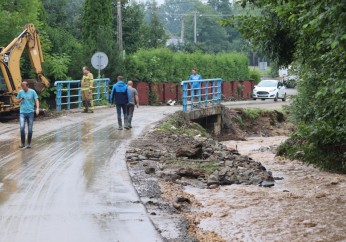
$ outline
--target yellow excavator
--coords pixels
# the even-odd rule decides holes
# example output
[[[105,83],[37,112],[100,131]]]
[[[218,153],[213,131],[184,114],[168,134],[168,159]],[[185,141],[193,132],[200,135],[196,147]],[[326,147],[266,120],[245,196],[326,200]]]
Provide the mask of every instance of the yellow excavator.
[[[12,111],[15,111],[19,109],[19,103],[16,102],[16,98],[17,94],[21,89],[22,78],[20,68],[20,59],[25,48],[27,48],[28,53],[32,67],[37,76],[37,80],[27,80],[29,87],[33,89],[38,93],[39,93],[49,86],[49,81],[42,73],[42,63],[44,63],[39,33],[33,24],[26,24],[24,30],[5,48],[0,47],[0,114]]]

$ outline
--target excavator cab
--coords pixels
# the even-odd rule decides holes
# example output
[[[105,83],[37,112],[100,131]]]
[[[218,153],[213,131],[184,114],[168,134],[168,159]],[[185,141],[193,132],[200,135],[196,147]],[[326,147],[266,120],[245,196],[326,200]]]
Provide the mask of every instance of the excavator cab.
[[[20,68],[20,60],[24,49],[27,49],[32,69],[33,69],[36,74],[37,80],[24,80],[28,82],[28,86],[39,93],[50,85],[49,80],[43,75],[42,64],[44,62],[39,34],[38,30],[34,26],[33,24],[27,24],[22,32],[6,47],[0,49],[0,114],[6,112],[14,111],[19,109],[19,105],[16,101],[16,96],[21,89],[22,78]]]

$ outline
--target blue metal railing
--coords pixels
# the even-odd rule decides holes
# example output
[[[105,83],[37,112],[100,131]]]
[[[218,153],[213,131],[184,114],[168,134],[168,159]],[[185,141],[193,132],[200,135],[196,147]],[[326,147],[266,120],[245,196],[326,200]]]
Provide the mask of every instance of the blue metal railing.
[[[193,110],[195,108],[202,108],[215,105],[221,103],[221,92],[222,78],[218,78],[214,79],[194,80],[181,81],[182,89],[182,93],[183,111],[186,112],[188,111],[188,107],[190,106],[190,110]],[[193,83],[199,83],[199,87],[193,87]]]
[[[81,108],[82,102],[80,80],[71,80],[67,81],[57,81],[53,84],[56,86],[56,110],[61,111],[64,104],[68,110],[71,108],[71,104],[77,104],[79,109]],[[102,78],[100,79],[93,79],[93,92],[94,102],[99,104],[103,97],[108,103],[109,95],[109,88],[110,78]]]

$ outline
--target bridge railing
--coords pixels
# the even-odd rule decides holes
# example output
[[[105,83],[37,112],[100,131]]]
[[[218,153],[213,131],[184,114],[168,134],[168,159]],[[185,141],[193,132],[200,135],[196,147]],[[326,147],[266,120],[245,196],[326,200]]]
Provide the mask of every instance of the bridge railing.
[[[221,95],[222,89],[221,91],[222,79],[220,78],[215,79],[191,80],[183,81],[181,82],[182,88],[182,96],[183,112],[187,112],[190,106],[190,110],[193,110],[195,108],[202,108],[212,106],[221,103]]]
[[[80,84],[80,80],[70,80],[66,81],[57,81],[53,84],[56,86],[56,110],[60,112],[65,105],[67,110],[71,109],[71,104],[74,104],[81,108],[82,104],[81,88]],[[110,78],[102,78],[98,79],[93,79],[93,97],[94,103],[99,104],[103,98],[108,102],[109,96],[109,88]]]

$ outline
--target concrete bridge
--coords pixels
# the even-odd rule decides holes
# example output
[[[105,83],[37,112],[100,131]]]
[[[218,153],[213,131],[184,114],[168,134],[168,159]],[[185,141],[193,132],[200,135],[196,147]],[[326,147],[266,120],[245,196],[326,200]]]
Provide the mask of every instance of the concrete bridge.
[[[225,107],[225,106],[219,104],[210,107],[206,107],[204,108],[191,110],[184,113],[185,117],[199,124],[207,130],[207,131],[216,135],[220,135],[222,128],[222,114]]]

